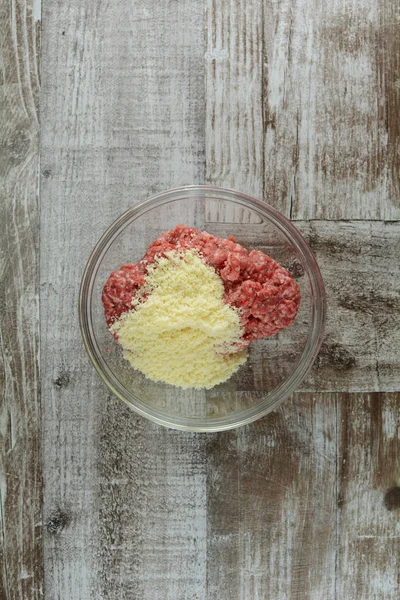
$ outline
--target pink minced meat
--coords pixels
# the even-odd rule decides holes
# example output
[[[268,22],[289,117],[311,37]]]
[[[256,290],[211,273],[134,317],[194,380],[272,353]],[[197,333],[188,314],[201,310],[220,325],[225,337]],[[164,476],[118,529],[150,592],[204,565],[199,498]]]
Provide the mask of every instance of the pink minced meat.
[[[109,328],[124,312],[132,310],[132,301],[146,277],[148,264],[154,263],[157,256],[163,256],[167,252],[173,250],[195,249],[202,255],[206,263],[214,268],[223,281],[225,292],[224,296],[225,302],[240,309],[241,323],[244,330],[243,339],[243,348],[255,340],[275,334],[291,324],[295,318],[298,311],[300,300],[300,288],[287,270],[261,251],[254,250],[250,252],[237,243],[231,235],[229,239],[220,238],[179,224],[175,229],[162,234],[151,244],[143,258],[136,264],[125,265],[110,275],[104,287],[102,298],[105,311],[106,322]]]

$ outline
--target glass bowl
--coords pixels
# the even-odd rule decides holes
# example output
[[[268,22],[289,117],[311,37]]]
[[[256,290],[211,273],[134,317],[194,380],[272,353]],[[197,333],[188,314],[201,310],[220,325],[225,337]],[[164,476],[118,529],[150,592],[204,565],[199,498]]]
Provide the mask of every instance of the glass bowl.
[[[206,186],[194,187],[190,186],[161,193],[131,208],[119,217],[103,235],[92,252],[84,272],[80,291],[79,308],[80,325],[86,349],[98,373],[113,393],[138,413],[162,425],[178,429],[209,432],[229,429],[249,423],[272,411],[299,386],[314,361],[322,340],[325,310],[324,287],[317,264],[305,240],[290,222],[270,206],[243,193]],[[301,302],[298,314],[293,324],[275,336],[253,342],[249,348],[247,362],[228,380],[210,390],[182,389],[166,384],[153,382],[131,367],[122,355],[122,350],[114,340],[106,326],[101,298],[103,286],[109,275],[123,264],[137,262],[144,254],[151,242],[163,232],[174,228],[179,222],[224,238],[233,235],[239,243],[248,249],[260,249],[288,269],[296,279],[301,289]]]

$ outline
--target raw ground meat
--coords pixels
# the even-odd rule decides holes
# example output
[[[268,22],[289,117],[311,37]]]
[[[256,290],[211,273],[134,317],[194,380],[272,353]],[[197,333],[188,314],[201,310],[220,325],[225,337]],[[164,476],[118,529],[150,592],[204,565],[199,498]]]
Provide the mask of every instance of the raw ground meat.
[[[277,333],[292,323],[298,311],[300,300],[300,288],[288,271],[261,251],[254,250],[250,252],[237,243],[232,236],[228,239],[218,238],[206,232],[202,232],[179,224],[175,229],[162,234],[151,244],[142,260],[135,264],[125,265],[110,275],[104,287],[102,298],[104,306],[107,325],[109,327],[125,312],[132,310],[132,301],[146,277],[147,265],[155,262],[157,256],[163,256],[166,252],[174,250],[195,249],[203,256],[206,263],[213,266],[222,279],[225,291],[224,298],[227,303],[240,309],[241,323],[244,330],[242,348],[254,341]]]

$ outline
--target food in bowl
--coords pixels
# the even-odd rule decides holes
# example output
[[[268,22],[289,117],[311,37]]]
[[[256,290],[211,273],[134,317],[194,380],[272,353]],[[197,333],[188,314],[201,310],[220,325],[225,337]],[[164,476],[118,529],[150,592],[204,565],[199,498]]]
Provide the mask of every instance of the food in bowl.
[[[102,298],[107,326],[124,351],[124,356],[132,366],[154,381],[160,381],[184,388],[209,389],[227,380],[246,360],[246,347],[253,341],[276,334],[294,321],[300,305],[300,288],[286,269],[260,250],[249,251],[238,243],[233,236],[223,239],[206,232],[182,225],[162,234],[150,245],[144,256],[138,263],[124,265],[110,275],[104,286]]]

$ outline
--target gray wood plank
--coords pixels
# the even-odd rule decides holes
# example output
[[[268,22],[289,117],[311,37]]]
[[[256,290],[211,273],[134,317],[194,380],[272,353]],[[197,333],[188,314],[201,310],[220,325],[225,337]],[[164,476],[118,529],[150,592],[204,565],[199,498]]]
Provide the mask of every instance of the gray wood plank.
[[[109,398],[97,434],[99,438],[99,454],[97,470],[97,508],[99,512],[95,535],[96,539],[97,562],[93,567],[94,578],[97,582],[95,598],[134,598],[150,600],[157,598],[192,598],[205,599],[206,563],[206,465],[204,443],[204,435],[169,430],[154,425],[138,417],[133,417],[132,411],[115,398]]]
[[[38,281],[39,212],[38,207],[39,136],[38,117],[40,34],[40,15],[32,11],[31,4],[22,0],[2,4],[0,23],[1,64],[0,85],[0,396],[0,552],[1,561],[0,596],[3,600],[22,599],[31,600],[43,598],[43,581],[41,515],[42,485],[40,459],[39,330]]]
[[[206,181],[211,184],[222,187],[235,188],[260,198],[263,194],[263,174],[264,164],[263,151],[262,102],[260,101],[262,92],[263,28],[262,4],[257,0],[206,0],[206,52],[205,56],[206,80],[206,137]]]
[[[207,489],[208,505],[207,572],[208,591],[207,598],[256,599],[273,598],[277,600],[302,599],[390,600],[398,597],[399,565],[399,522],[400,492],[398,476],[400,422],[399,409],[399,394],[301,394],[296,395],[275,412],[254,424],[238,430],[208,437]]]
[[[337,539],[336,504],[336,395],[299,394],[284,404],[281,408],[260,421],[239,430],[208,437],[207,492],[208,497],[207,576],[209,600],[228,598],[235,600],[287,600],[291,599],[330,600],[335,598],[335,568]]]
[[[398,93],[398,80],[400,69],[400,27],[396,2],[368,0],[350,4],[344,0],[336,0],[328,4],[313,0],[273,0],[242,2],[231,0],[207,0],[209,33],[207,37],[207,134],[206,155],[208,181],[220,186],[233,187],[261,197],[287,216],[296,219],[400,219],[400,161],[398,150],[400,135],[400,97]]]
[[[339,446],[338,477],[339,535],[337,581],[337,597],[352,600],[396,600],[399,596],[400,568],[399,564],[400,546],[400,520],[399,516],[400,502],[399,471],[400,449],[400,394],[361,394],[343,395],[338,412],[338,432]]]
[[[400,242],[400,223],[362,222],[340,222],[314,221],[310,223],[297,223],[299,228],[309,242],[319,264],[326,287],[327,301],[327,318],[325,339],[314,368],[302,386],[303,390],[354,391],[398,391],[400,378]]]
[[[157,3],[149,0],[139,3],[122,0],[113,3],[49,0],[44,7],[42,126],[42,207],[41,280],[43,435],[46,598],[82,600],[108,598],[204,598],[205,580],[205,458],[202,437],[179,435],[141,420],[108,394],[85,355],[77,322],[78,290],[82,271],[92,248],[108,224],[129,206],[165,188],[204,181],[204,17],[202,4],[188,1]]]

